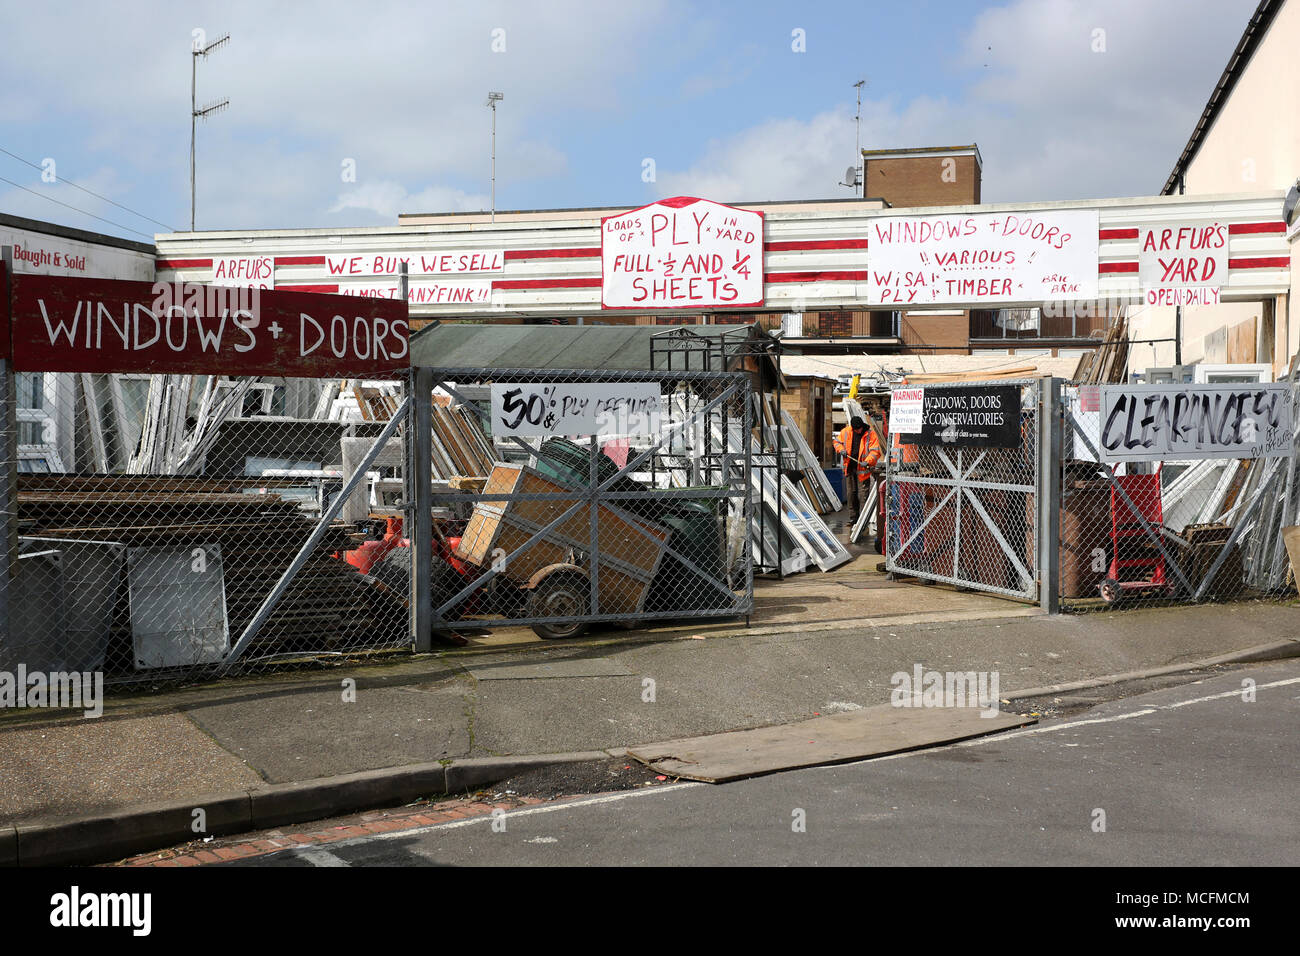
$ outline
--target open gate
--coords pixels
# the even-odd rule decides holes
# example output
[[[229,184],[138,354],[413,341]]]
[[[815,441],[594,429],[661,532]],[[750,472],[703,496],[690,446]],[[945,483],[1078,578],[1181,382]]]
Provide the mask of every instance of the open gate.
[[[1040,478],[1040,381],[926,385],[923,432],[912,435],[893,434],[887,460],[886,563],[887,571],[1034,602],[1038,597],[1038,553]],[[1018,398],[1018,408],[991,409],[983,407],[993,394]],[[996,413],[1003,416],[989,435],[980,423]]]

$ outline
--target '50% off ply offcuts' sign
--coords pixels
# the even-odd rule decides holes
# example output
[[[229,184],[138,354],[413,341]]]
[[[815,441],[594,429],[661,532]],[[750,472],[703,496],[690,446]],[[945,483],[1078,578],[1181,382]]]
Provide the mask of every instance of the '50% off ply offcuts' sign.
[[[759,306],[763,304],[763,213],[690,197],[676,197],[602,219],[602,308],[654,309]]]
[[[492,388],[492,433],[494,437],[517,436],[571,437],[604,436],[654,436],[660,432],[661,410],[660,387],[654,382],[632,383],[493,383]]]

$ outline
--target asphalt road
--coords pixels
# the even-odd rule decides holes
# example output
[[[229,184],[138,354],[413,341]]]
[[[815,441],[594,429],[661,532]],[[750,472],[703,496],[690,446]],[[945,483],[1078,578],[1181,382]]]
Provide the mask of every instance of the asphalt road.
[[[236,866],[495,865],[1212,865],[1294,865],[1300,862],[1300,736],[1295,732],[1300,709],[1300,660],[1244,668],[1192,683],[1104,703],[1081,714],[988,738],[891,758],[784,773],[720,786],[685,784],[564,801],[410,831],[294,850],[227,864]],[[1243,680],[1255,681],[1256,700],[1243,701]]]

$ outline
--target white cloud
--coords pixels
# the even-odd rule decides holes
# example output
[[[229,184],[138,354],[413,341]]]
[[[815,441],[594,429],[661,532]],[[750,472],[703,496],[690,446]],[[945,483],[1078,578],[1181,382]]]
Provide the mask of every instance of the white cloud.
[[[385,223],[393,223],[399,214],[438,211],[476,211],[487,207],[489,196],[481,194],[469,194],[457,189],[433,187],[411,194],[398,182],[388,180],[362,185],[341,194],[328,212],[336,213],[351,209],[371,211]]]
[[[209,42],[228,30],[232,42],[198,62],[198,100],[229,97],[231,108],[199,127],[199,202],[201,227],[284,225],[319,219],[330,210],[366,217],[378,202],[380,183],[400,182],[417,195],[425,188],[487,192],[491,115],[484,105],[488,88],[505,92],[497,128],[498,184],[556,175],[568,169],[564,151],[548,139],[555,118],[605,114],[618,107],[618,79],[635,73],[641,61],[624,46],[627,37],[643,34],[663,18],[662,0],[592,6],[579,0],[549,0],[544,4],[441,2],[436,4],[321,2],[310,5],[214,1],[189,7],[157,1],[132,4],[129,16],[110,4],[79,7],[74,30],[62,5],[25,4],[19,43],[7,44],[0,66],[0,121],[30,123],[41,116],[49,129],[79,129],[77,149],[102,151],[133,165],[131,173],[176,197],[167,217],[188,221],[187,155],[191,29],[202,26]],[[338,166],[344,158],[354,158],[372,189],[370,205],[339,204]],[[504,30],[505,52],[493,52],[493,30]]]
[[[978,143],[985,162],[982,197],[986,203],[1154,194],[1162,187],[1255,4],[1250,0],[1201,5],[1192,12],[1182,0],[1094,0],[1022,0],[983,12],[976,19],[956,62],[968,72],[980,73],[960,97],[945,99],[916,98],[906,101],[863,99],[863,148],[887,148]],[[710,142],[695,162],[685,169],[658,168],[661,194],[699,194],[726,201],[850,196],[849,190],[835,186],[854,159],[853,104],[847,103],[835,110],[806,118],[774,118],[722,140]],[[1093,52],[1099,35],[1106,52]]]

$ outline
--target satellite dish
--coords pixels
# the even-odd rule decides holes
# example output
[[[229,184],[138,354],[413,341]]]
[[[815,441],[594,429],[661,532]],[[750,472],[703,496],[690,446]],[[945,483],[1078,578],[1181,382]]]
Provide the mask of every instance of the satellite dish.
[[[839,185],[853,188],[860,186],[859,171],[857,166],[849,166],[846,170],[843,181]]]
[[[1291,222],[1291,218],[1300,200],[1300,180],[1297,180],[1290,188],[1284,201],[1283,220],[1289,226]]]

